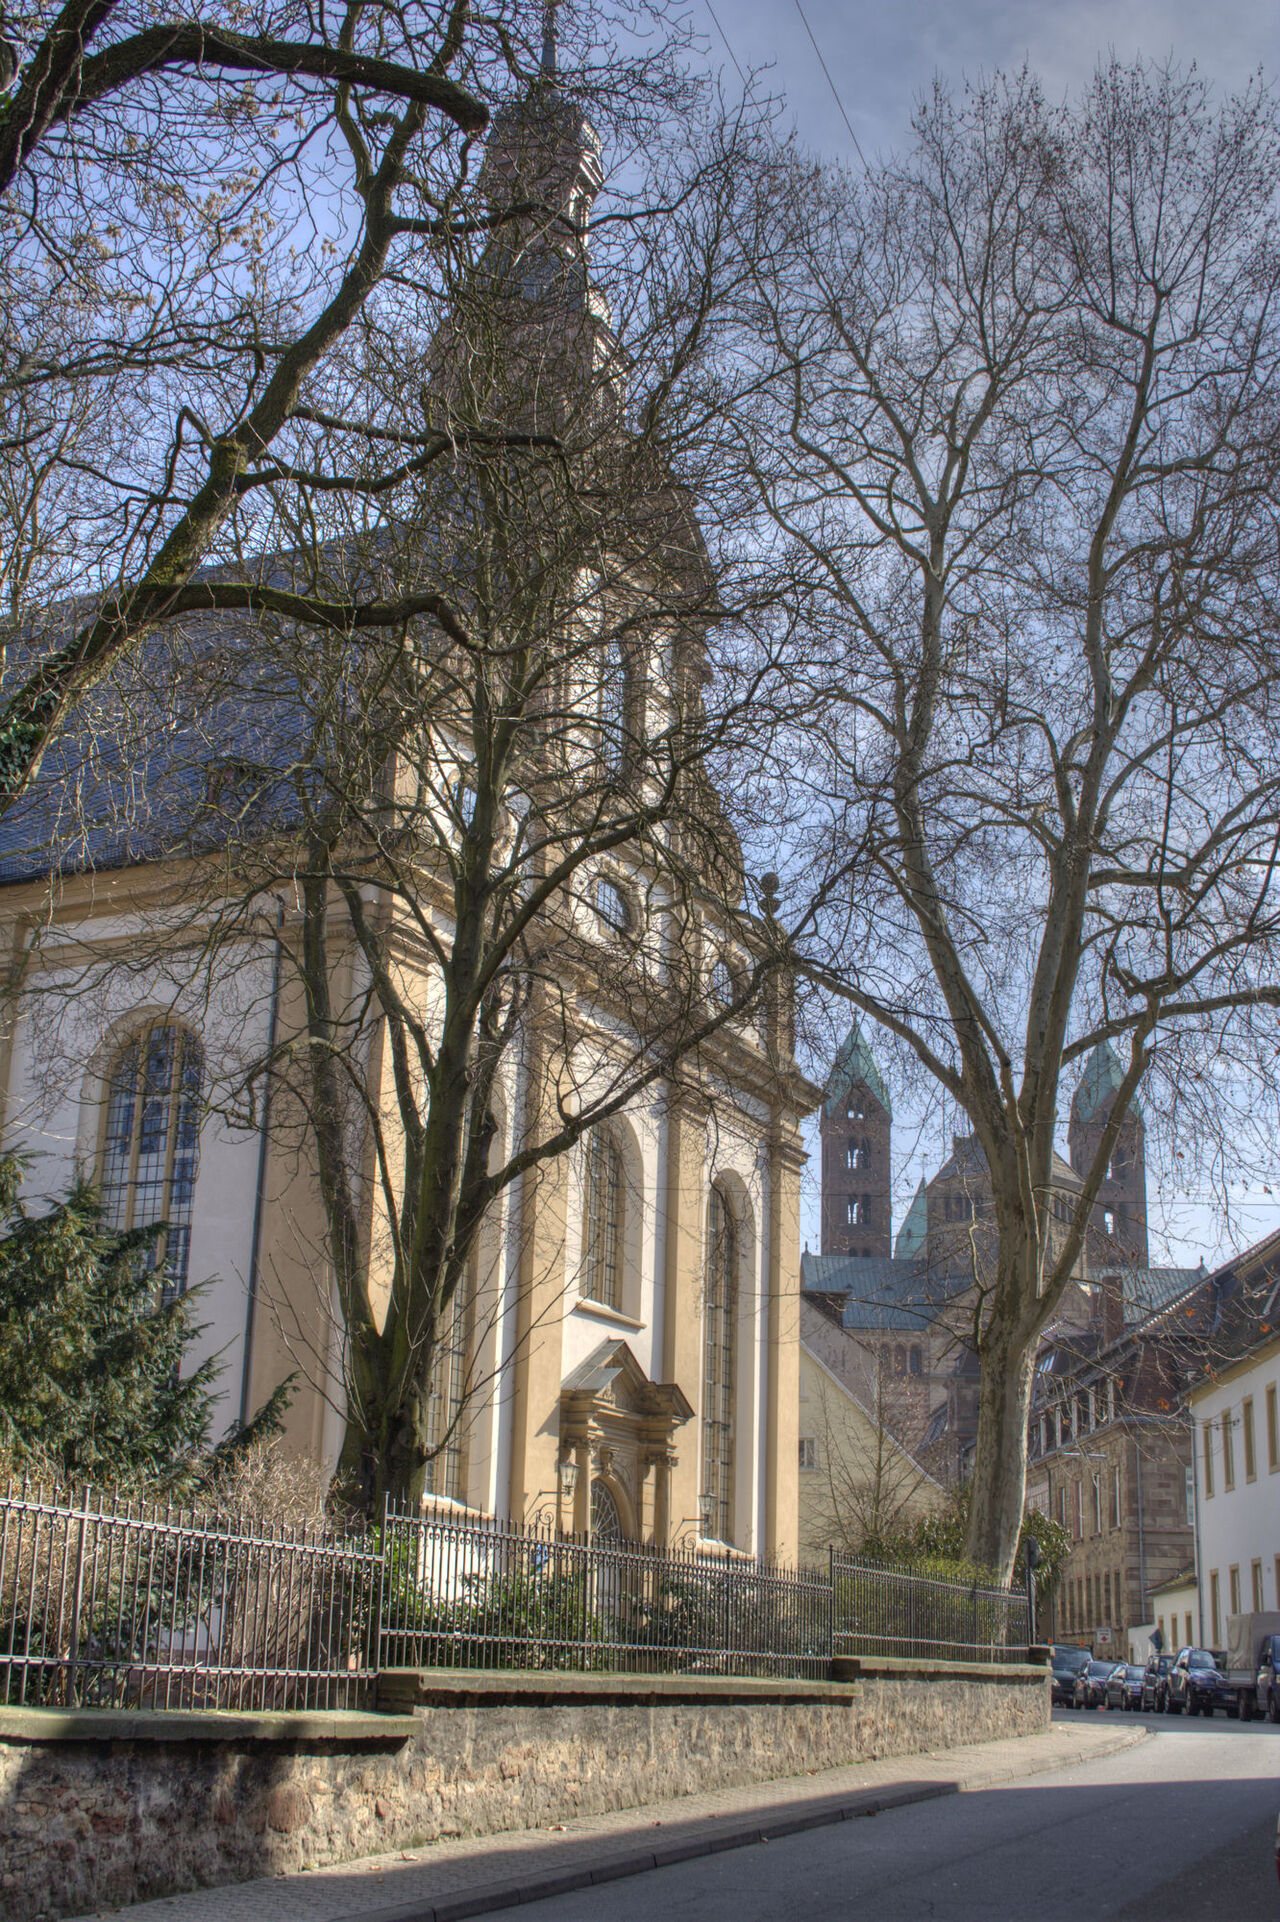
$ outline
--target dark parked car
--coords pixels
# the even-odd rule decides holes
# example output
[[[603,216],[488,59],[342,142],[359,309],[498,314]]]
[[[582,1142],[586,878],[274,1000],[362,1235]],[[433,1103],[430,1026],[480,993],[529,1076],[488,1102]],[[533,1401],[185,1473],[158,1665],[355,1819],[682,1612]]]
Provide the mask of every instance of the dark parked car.
[[[1165,1651],[1150,1658],[1146,1666],[1140,1706],[1144,1710],[1164,1712],[1166,1705],[1165,1697],[1167,1677],[1175,1659],[1173,1651]]]
[[[1181,1714],[1185,1708],[1188,1715],[1211,1715],[1216,1707],[1233,1716],[1238,1715],[1238,1705],[1236,1693],[1212,1651],[1201,1648],[1185,1647],[1179,1651],[1166,1679],[1166,1711],[1172,1714]]]
[[[1094,1660],[1079,1672],[1074,1680],[1073,1707],[1080,1709],[1099,1709],[1104,1706],[1106,1685],[1117,1665],[1113,1660]]]
[[[1051,1700],[1054,1705],[1073,1706],[1075,1680],[1078,1673],[1087,1666],[1091,1658],[1089,1649],[1077,1646],[1055,1644],[1052,1649],[1051,1690]]]
[[[1107,1708],[1136,1711],[1141,1707],[1145,1671],[1141,1666],[1121,1663],[1115,1667],[1107,1682],[1104,1693]]]

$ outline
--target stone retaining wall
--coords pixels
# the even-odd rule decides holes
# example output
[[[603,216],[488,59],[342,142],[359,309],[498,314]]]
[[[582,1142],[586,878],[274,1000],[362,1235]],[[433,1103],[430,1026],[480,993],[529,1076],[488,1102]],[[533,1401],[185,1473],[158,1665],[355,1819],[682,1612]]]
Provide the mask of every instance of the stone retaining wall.
[[[809,1683],[673,1677],[402,1672],[383,1677],[382,1716],[139,1714],[0,1710],[0,1916],[12,1922],[73,1915],[182,1890],[330,1863],[440,1839],[543,1825],[689,1792],[739,1785],[870,1759],[1043,1730],[1049,1725],[1048,1676],[1042,1667],[1012,1663],[996,1669],[880,1663],[847,1680]]]

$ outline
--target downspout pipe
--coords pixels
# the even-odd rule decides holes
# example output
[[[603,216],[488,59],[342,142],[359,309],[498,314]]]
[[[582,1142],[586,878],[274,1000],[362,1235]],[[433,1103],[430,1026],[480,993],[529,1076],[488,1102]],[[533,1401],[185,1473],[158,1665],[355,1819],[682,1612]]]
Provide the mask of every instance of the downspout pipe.
[[[1139,1437],[1135,1435],[1133,1440],[1137,1509],[1139,1576],[1142,1616],[1145,1622],[1148,1618],[1148,1595],[1146,1573],[1143,1488],[1141,1462],[1141,1446]]]
[[[1202,1643],[1205,1639],[1205,1618],[1202,1588],[1202,1568],[1199,1482],[1197,1455],[1195,1440],[1195,1419],[1193,1410],[1188,1405],[1187,1416],[1189,1429],[1193,1504],[1193,1562],[1195,1577],[1197,1612],[1196,1633]]]

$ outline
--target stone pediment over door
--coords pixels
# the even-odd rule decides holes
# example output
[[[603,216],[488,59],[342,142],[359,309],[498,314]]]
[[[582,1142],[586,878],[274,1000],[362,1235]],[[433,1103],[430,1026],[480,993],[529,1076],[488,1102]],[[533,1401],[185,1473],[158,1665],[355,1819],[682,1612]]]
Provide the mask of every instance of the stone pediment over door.
[[[667,1482],[675,1457],[676,1431],[692,1418],[694,1408],[678,1384],[652,1382],[625,1340],[604,1341],[563,1380],[560,1398],[560,1525],[582,1535],[588,1527],[591,1483],[601,1481],[624,1519],[626,1531],[632,1538],[665,1541],[668,1527]]]
[[[578,1408],[589,1406],[649,1420],[663,1420],[676,1427],[691,1418],[694,1409],[678,1385],[652,1382],[624,1339],[604,1340],[562,1383],[562,1408],[567,1402]]]

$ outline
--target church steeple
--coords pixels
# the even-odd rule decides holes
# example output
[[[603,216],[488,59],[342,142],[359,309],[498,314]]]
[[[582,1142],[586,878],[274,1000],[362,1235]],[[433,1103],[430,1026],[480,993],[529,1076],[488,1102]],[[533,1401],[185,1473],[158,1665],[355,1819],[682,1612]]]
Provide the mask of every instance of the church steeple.
[[[827,1082],[820,1123],[822,1142],[822,1253],[875,1258],[888,1258],[891,1244],[891,1105],[888,1089],[856,1022],[836,1056]]]
[[[524,247],[550,248],[562,255],[585,255],[588,218],[603,181],[599,138],[583,110],[560,88],[554,3],[545,8],[539,75],[519,99],[500,108],[493,118],[481,179],[492,205],[529,209],[514,222]]]
[[[1130,1266],[1145,1267],[1149,1260],[1145,1160],[1145,1125],[1141,1107],[1135,1099],[1123,1121],[1093,1209],[1088,1240],[1088,1262],[1093,1272]],[[1089,1172],[1123,1078],[1123,1068],[1110,1044],[1101,1041],[1091,1052],[1073,1098],[1068,1125],[1071,1164],[1082,1177]]]

